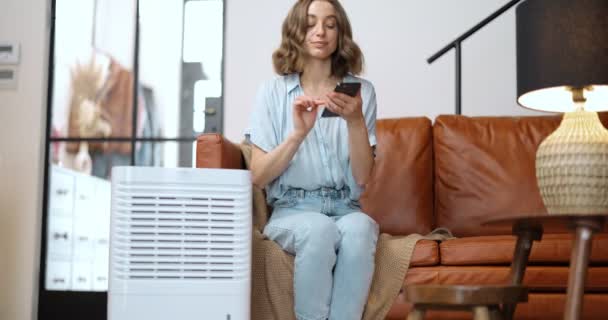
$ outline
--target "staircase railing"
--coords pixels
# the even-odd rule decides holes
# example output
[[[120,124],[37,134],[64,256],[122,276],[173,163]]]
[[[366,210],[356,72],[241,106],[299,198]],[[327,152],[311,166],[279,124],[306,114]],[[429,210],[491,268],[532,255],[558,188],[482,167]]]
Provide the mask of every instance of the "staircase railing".
[[[455,66],[456,70],[455,75],[456,75],[455,84],[455,114],[461,115],[462,111],[462,42],[502,14],[521,1],[522,0],[512,0],[492,14],[480,22],[463,34],[448,44],[443,48],[426,60],[430,64],[431,64],[450,50],[455,48],[455,58],[456,62]]]

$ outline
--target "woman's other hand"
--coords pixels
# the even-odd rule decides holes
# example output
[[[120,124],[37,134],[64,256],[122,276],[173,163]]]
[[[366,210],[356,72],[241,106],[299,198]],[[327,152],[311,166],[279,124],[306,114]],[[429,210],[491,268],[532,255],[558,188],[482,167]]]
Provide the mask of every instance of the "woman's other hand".
[[[322,100],[306,96],[300,96],[295,99],[293,106],[293,113],[294,133],[303,139],[307,136],[308,132],[312,129],[315,123],[317,116],[319,106],[327,103]]]

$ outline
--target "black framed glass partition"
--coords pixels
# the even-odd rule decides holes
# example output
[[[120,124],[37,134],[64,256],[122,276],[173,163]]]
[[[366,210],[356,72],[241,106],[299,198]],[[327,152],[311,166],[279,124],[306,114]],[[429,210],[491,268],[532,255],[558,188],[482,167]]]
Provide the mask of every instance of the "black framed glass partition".
[[[224,0],[154,1],[148,0],[53,0],[46,137],[43,216],[38,309],[38,319],[106,319],[108,278],[111,172],[113,166],[127,165],[171,167],[193,167],[196,136],[205,132],[222,132],[223,114],[223,65]]]

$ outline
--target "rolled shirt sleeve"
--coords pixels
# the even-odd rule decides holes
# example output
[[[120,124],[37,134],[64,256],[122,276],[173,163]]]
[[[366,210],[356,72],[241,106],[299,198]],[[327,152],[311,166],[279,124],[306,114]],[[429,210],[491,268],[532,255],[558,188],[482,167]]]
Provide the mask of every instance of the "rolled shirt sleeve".
[[[367,103],[363,104],[368,106],[364,111],[364,115],[366,126],[368,131],[368,135],[369,141],[371,147],[375,147],[377,143],[376,136],[376,122],[377,108],[376,95],[375,90],[372,84],[370,82],[370,92],[369,97]]]

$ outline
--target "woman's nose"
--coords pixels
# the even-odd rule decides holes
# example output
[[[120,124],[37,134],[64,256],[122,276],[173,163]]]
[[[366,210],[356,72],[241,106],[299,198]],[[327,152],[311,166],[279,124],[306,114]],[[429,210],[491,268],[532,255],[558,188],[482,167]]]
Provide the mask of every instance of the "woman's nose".
[[[321,35],[321,36],[325,34],[325,29],[322,24],[315,26],[315,34],[320,35]]]

